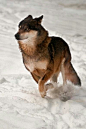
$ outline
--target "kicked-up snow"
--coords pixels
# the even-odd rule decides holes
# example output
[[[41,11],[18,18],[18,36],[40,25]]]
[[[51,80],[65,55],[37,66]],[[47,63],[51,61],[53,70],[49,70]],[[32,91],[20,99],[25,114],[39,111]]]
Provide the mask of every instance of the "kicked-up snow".
[[[8,0],[0,0],[0,129],[86,129],[86,0],[67,0],[69,1],[63,0],[36,0],[30,1],[32,0],[14,0],[16,1]],[[33,15],[34,17],[44,15],[43,23],[42,23],[44,27],[48,30],[50,35],[61,36],[69,45],[72,56],[72,61],[73,65],[81,79],[82,85],[81,87],[75,86],[69,82],[63,87],[62,82],[61,74],[58,80],[58,84],[54,84],[54,88],[47,91],[47,95],[45,98],[41,98],[38,90],[38,86],[32,78],[30,74],[25,68],[22,61],[21,53],[18,47],[17,41],[15,40],[14,35],[17,31],[17,27],[19,22],[20,21],[29,14]]]

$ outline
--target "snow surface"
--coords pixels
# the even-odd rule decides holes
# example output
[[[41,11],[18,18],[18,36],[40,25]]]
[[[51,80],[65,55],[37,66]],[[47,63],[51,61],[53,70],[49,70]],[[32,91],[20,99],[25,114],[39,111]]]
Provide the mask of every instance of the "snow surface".
[[[0,58],[0,129],[86,129],[86,0],[39,0],[0,0]],[[48,30],[50,35],[54,35],[59,36],[66,40],[69,45],[72,55],[72,62],[77,72],[81,79],[82,83],[82,87],[75,86],[68,82],[68,85],[61,87],[62,81],[61,75],[59,78],[59,83],[55,84],[55,88],[47,92],[47,98],[41,98],[38,89],[37,85],[28,72],[25,68],[22,62],[21,52],[19,50],[18,45],[13,35],[17,32],[17,26],[20,20],[25,17],[30,14],[31,14],[35,17],[43,14],[44,16],[43,22],[43,26]]]

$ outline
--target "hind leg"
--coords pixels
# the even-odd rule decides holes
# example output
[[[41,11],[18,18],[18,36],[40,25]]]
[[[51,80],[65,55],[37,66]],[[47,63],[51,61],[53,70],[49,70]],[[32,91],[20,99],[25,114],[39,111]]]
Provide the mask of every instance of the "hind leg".
[[[57,73],[54,74],[50,79],[50,83],[49,83],[45,85],[46,89],[46,92],[49,88],[50,89],[54,88],[54,84],[57,83],[57,79],[60,72],[60,68],[59,68]]]
[[[54,88],[54,83],[57,83],[57,74],[54,74],[50,79],[50,83],[49,83],[45,85],[46,91],[50,89]]]
[[[51,77],[50,82],[53,83],[57,83],[59,74],[60,72],[60,67],[58,67],[58,71]]]
[[[50,80],[52,82],[50,83],[57,82],[57,75],[55,73],[51,78]]]
[[[68,82],[66,82],[65,69],[64,67],[65,59],[64,57],[61,63],[61,70],[63,81],[63,85],[64,85]]]

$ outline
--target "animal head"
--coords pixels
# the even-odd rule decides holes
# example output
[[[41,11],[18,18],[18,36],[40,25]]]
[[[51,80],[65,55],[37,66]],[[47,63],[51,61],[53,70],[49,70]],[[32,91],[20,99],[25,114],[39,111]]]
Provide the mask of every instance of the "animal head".
[[[37,18],[33,18],[30,14],[29,16],[25,18],[25,19],[20,22],[18,26],[19,28],[18,32],[15,34],[15,38],[19,41],[20,40],[31,39],[31,38],[35,36],[33,35],[39,35],[39,32],[41,35],[41,30],[43,33],[44,29],[41,25],[42,19],[43,19],[43,15]]]

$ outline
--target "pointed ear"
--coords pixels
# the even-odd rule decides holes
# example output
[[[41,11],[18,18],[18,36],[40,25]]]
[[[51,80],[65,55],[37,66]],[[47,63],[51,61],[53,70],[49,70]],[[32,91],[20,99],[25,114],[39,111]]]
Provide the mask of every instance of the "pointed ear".
[[[32,15],[29,15],[28,18],[29,20],[33,19]]]
[[[28,21],[32,19],[33,19],[32,15],[28,15],[24,20]]]
[[[43,15],[37,18],[36,19],[38,24],[41,24],[43,17]]]

